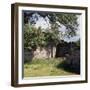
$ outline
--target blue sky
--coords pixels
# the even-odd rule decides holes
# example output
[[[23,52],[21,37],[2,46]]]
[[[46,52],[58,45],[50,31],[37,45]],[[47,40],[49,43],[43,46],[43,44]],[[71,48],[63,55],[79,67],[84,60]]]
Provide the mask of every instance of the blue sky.
[[[36,24],[34,25],[36,28],[40,27],[44,30],[48,28],[50,28],[51,25],[50,25],[48,17],[46,17],[44,18],[37,13],[35,13],[32,15],[32,19],[30,16],[30,22],[33,20],[35,20]],[[70,42],[74,42],[79,40],[80,38],[80,25],[81,27],[80,21],[80,17],[79,15],[78,20],[79,26],[77,32],[76,30],[77,35],[73,37],[69,38],[68,38],[64,36],[63,39],[65,41]],[[58,22],[57,23],[62,27],[59,27],[59,31],[63,33],[64,34],[66,30],[66,27]],[[37,19],[38,17],[38,21]],[[37,18],[36,19],[36,17],[37,17]]]

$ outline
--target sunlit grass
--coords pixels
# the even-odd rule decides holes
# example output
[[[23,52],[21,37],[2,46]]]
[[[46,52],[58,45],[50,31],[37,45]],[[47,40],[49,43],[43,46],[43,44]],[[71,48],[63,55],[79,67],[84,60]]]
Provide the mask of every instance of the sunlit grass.
[[[75,74],[75,73],[67,71],[66,71],[62,68],[59,67],[58,69],[58,65],[61,65],[61,67],[64,61],[64,59],[62,58],[54,59],[56,58],[52,58],[50,59],[36,59],[32,60],[32,62],[25,63],[24,66],[24,77],[29,77],[44,76],[54,76],[67,75],[71,75]]]

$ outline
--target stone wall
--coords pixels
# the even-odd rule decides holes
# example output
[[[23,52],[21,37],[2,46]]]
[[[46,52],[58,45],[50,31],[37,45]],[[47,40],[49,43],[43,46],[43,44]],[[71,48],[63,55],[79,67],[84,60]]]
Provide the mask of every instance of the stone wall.
[[[34,58],[35,60],[35,58],[39,59],[48,58],[55,57],[56,53],[56,47],[51,47],[53,48],[49,47],[45,47],[41,48],[39,47],[34,51],[30,50],[26,51],[28,50],[24,50],[24,59],[27,60],[32,60]]]

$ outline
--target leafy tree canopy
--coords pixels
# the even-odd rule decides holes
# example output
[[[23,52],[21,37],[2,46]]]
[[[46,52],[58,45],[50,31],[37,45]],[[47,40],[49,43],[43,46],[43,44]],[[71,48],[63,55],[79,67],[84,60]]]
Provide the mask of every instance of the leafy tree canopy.
[[[34,12],[30,11],[32,12],[24,12],[24,46],[30,48],[28,49],[36,48],[38,46],[53,45],[57,45],[59,43],[60,39],[59,37],[60,37],[59,31],[60,32],[58,29],[60,26],[60,24],[62,24],[66,27],[67,31],[65,33],[66,36],[71,37],[76,35],[76,30],[78,30],[78,25],[79,25],[77,21],[78,17],[78,15],[77,14],[57,13],[52,12],[54,13],[46,12]],[[45,30],[45,32],[43,32],[41,27],[37,28],[36,28],[32,25],[36,24],[36,21],[38,21],[38,17],[36,15],[33,19],[32,17],[34,13],[35,14],[36,13],[38,14],[46,20],[46,17],[48,17],[49,21],[50,25],[51,23],[51,28],[49,28],[51,29],[47,28],[49,30]],[[31,23],[30,20],[29,22],[30,18],[32,18],[32,19]]]
[[[54,27],[60,27],[60,25],[61,24],[62,24],[67,28],[66,35],[69,37],[71,37],[77,34],[74,32],[78,29],[78,25],[79,25],[77,21],[78,17],[78,15],[76,14],[71,13],[73,14],[69,13],[71,14],[68,13],[60,13],[52,12],[54,13],[50,12],[52,13],[48,12],[35,12],[31,11],[29,12],[24,12],[24,23],[28,23],[28,21],[31,17],[32,19],[33,14],[37,13],[38,14],[45,19],[47,17],[48,17],[50,24],[54,25]],[[32,21],[31,24],[35,24],[38,19],[38,18],[36,15],[35,17]],[[57,23],[61,23],[59,24]]]

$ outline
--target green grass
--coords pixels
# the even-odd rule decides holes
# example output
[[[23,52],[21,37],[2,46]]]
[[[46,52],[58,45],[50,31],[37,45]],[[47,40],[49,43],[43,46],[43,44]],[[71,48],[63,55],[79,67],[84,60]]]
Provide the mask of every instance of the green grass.
[[[50,59],[37,59],[31,60],[33,61],[29,63],[25,63],[24,66],[24,77],[29,77],[44,76],[53,76],[68,75],[72,75],[77,73],[71,72],[68,70],[64,70],[66,69],[62,67],[64,67],[64,62],[63,64],[64,60],[63,58],[54,59],[56,58],[52,59],[54,58]]]

